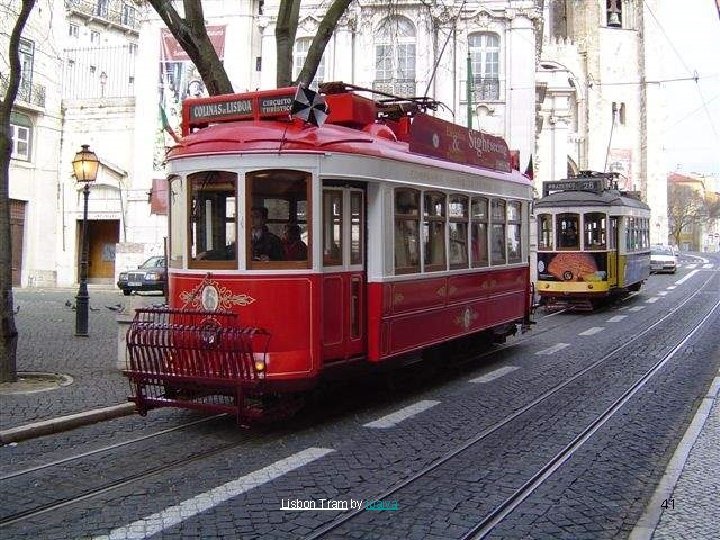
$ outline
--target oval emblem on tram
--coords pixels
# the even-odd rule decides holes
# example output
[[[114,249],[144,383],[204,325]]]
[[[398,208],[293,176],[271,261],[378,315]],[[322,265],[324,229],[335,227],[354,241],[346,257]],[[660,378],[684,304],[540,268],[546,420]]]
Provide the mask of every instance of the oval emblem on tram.
[[[203,288],[201,295],[201,299],[202,305],[204,309],[210,311],[214,311],[217,309],[219,302],[219,295],[217,290],[213,285],[208,285]]]

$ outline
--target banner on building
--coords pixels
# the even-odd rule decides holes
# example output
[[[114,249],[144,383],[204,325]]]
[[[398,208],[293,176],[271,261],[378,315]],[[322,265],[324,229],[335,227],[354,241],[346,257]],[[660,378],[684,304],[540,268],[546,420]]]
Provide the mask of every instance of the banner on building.
[[[201,97],[209,95],[196,67],[169,29],[163,28],[161,32],[159,78],[159,87],[156,138],[156,147],[154,163],[156,170],[161,170],[167,148],[171,147],[179,140],[181,119],[181,104],[184,99],[191,97]],[[224,59],[225,31],[225,26],[208,26],[207,30],[209,38],[221,61]]]

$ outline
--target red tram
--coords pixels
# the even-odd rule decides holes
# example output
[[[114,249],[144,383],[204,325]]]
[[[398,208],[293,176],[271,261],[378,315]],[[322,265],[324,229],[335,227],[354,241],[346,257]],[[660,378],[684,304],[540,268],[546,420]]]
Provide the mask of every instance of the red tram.
[[[169,309],[139,309],[128,333],[128,370],[134,400],[141,415],[152,407],[173,406],[232,412],[242,421],[265,413],[312,387],[330,368],[355,364],[378,365],[421,355],[424,351],[462,337],[491,335],[501,340],[530,324],[529,218],[532,189],[529,179],[510,167],[510,154],[504,140],[442,121],[423,112],[431,102],[395,99],[376,101],[359,95],[356,88],[337,83],[323,87],[330,112],[326,123],[318,128],[288,115],[296,88],[186,100],[183,104],[183,140],[168,153],[170,202]]]

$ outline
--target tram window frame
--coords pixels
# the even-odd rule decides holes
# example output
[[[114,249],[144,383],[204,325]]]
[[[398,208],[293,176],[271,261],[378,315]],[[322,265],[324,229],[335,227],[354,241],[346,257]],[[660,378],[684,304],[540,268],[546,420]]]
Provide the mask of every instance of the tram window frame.
[[[473,268],[484,268],[489,266],[489,229],[488,225],[489,221],[489,199],[486,197],[471,197],[470,210],[471,250],[471,264]]]
[[[617,250],[618,238],[618,222],[619,218],[616,216],[610,216],[609,221],[608,245],[608,249],[613,250]]]
[[[583,215],[583,224],[584,230],[583,239],[586,250],[595,251],[606,250],[607,242],[606,232],[607,222],[607,214],[600,212],[588,212]]]
[[[508,264],[521,263],[523,257],[522,252],[523,248],[522,235],[522,226],[523,206],[521,201],[512,201],[508,200],[506,204],[506,255]],[[513,249],[513,242],[517,245]],[[512,213],[511,209],[516,209]]]
[[[182,268],[184,253],[184,247],[183,240],[187,223],[185,211],[187,210],[187,201],[181,197],[183,186],[187,184],[185,179],[177,175],[169,175],[167,179],[167,184],[169,201],[168,224],[168,268]]]
[[[540,214],[538,217],[538,251],[551,251],[553,248],[553,214]]]
[[[438,191],[424,191],[422,196],[423,204],[423,257],[423,269],[427,272],[447,270],[446,242],[446,231],[447,197],[445,193]]]
[[[215,170],[206,170],[192,173],[187,176],[187,248],[188,268],[229,269],[237,268],[238,255],[237,250],[237,226],[238,202],[237,189],[238,175],[234,172]],[[200,242],[200,236],[209,222],[211,229],[211,236],[205,238],[205,242]],[[198,197],[200,193],[212,194],[214,196]],[[196,199],[204,200],[205,204],[195,204]],[[233,210],[235,215],[227,216],[228,210]],[[216,243],[224,245],[215,248]],[[227,207],[230,200],[231,206]]]
[[[407,188],[396,188],[394,192],[394,262],[395,274],[419,273],[421,256],[420,249],[420,208],[421,192],[415,189]]]
[[[448,242],[449,252],[448,257],[450,269],[467,269],[469,265],[468,246],[469,214],[469,197],[457,194],[451,194],[448,198]]]
[[[558,251],[565,251],[574,250],[576,251],[580,249],[580,236],[578,232],[580,229],[580,215],[576,213],[565,213],[556,215],[556,245]]]
[[[322,194],[323,228],[322,236],[323,240],[322,244],[323,248],[323,266],[341,266],[343,263],[343,231],[344,203],[343,190],[339,189],[324,188]]]
[[[506,226],[507,210],[507,202],[503,199],[493,197],[490,201],[490,262],[492,266],[498,266],[507,264]]]
[[[307,269],[312,267],[313,238],[312,233],[312,172],[294,169],[262,169],[245,172],[245,188],[246,192],[245,203],[245,233],[246,265],[249,270],[286,269]],[[261,207],[268,208],[267,228],[280,240],[283,250],[283,260],[257,260],[253,258],[253,249],[252,245],[253,233],[251,217],[253,210]],[[286,260],[286,242],[281,238],[290,225],[296,225],[300,227],[301,240],[306,246],[307,256],[306,260]]]
[[[364,192],[359,190],[352,190],[349,195],[350,199],[350,265],[361,265],[364,263],[363,258],[364,234],[365,227],[364,218]]]

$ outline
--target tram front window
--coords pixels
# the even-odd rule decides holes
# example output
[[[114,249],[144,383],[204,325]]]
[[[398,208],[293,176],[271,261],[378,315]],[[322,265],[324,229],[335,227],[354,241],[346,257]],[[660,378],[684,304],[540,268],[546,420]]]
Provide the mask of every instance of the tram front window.
[[[236,237],[236,174],[222,171],[205,171],[188,175],[190,203],[189,236],[190,240],[189,255],[191,267],[229,267],[237,260]]]
[[[271,267],[276,264],[281,268],[305,268],[309,266],[311,249],[309,202],[308,193],[311,175],[307,172],[288,170],[262,170],[246,174],[246,191],[247,202],[246,241],[248,268],[254,269]]]
[[[578,233],[579,227],[579,216],[576,214],[561,214],[557,216],[557,245],[559,249],[579,249],[579,237]]]
[[[605,214],[601,213],[588,213],[584,215],[584,227],[585,231],[584,238],[586,249],[595,250],[604,250],[606,247],[606,235],[605,231],[606,227],[606,221]]]

